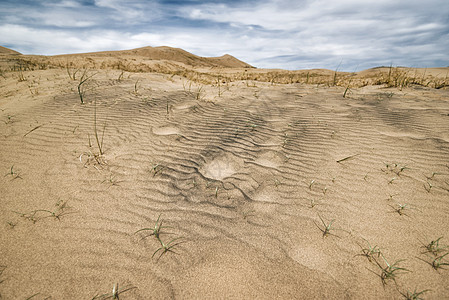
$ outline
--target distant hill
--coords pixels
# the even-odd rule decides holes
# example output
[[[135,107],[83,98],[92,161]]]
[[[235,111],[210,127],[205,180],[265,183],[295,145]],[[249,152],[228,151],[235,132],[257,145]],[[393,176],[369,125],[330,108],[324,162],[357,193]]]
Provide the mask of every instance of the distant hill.
[[[201,57],[193,54],[182,49],[163,46],[159,47],[149,47],[144,47],[130,50],[110,51],[98,52],[79,54],[68,54],[71,56],[109,56],[113,57],[128,56],[137,56],[152,60],[160,60],[173,61],[196,67],[214,67],[237,68],[255,68],[250,65],[232,56],[227,54],[220,57]]]
[[[0,46],[0,54],[15,54],[19,55],[22,54],[18,52],[11,49]]]

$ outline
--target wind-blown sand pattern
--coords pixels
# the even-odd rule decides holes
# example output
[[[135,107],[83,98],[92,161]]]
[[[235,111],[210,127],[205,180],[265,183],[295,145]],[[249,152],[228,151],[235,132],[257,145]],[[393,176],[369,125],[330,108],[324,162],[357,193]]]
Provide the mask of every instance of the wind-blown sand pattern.
[[[25,81],[18,81],[15,73],[8,73],[0,80],[2,93],[0,103],[1,228],[0,265],[4,266],[0,279],[0,292],[4,299],[24,299],[37,294],[33,299],[73,299],[112,298],[112,288],[118,282],[121,299],[291,299],[295,298],[350,299],[396,299],[409,292],[429,290],[422,294],[423,298],[440,299],[449,296],[449,269],[443,265],[435,271],[431,264],[435,258],[447,253],[449,218],[449,90],[417,86],[402,89],[371,86],[351,89],[350,97],[343,98],[344,87],[298,84],[276,84],[241,81],[226,82],[219,97],[217,85],[204,85],[198,94],[199,83],[193,83],[189,91],[184,77],[152,73],[127,73],[119,80],[120,70],[96,70],[82,105],[76,90],[79,81],[69,79],[65,69],[24,71]],[[382,269],[387,267],[382,256],[374,255],[371,260],[361,254],[368,244],[378,247],[389,264],[399,261],[395,279],[382,279]],[[143,228],[153,228],[159,216],[163,226],[159,238],[165,244],[176,238],[172,251],[153,253],[162,245],[150,231],[135,232]],[[440,237],[441,250],[434,255],[423,247]],[[94,125],[95,109],[97,132],[105,155],[98,156]],[[333,220],[329,236],[321,219],[327,224]],[[449,263],[449,255],[442,258],[441,263]]]

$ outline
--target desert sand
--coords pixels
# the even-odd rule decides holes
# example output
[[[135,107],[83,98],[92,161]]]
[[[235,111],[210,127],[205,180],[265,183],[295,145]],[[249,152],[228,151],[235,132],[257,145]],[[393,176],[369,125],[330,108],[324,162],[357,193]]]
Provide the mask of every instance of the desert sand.
[[[218,58],[201,58],[179,49],[148,47],[134,50],[48,57],[22,55],[0,49],[0,221],[0,293],[3,299],[101,299],[168,299],[395,299],[417,296],[427,299],[447,299],[449,293],[449,208],[449,111],[448,68],[425,69],[377,68],[352,74],[323,70],[282,71],[256,69],[228,55]]]

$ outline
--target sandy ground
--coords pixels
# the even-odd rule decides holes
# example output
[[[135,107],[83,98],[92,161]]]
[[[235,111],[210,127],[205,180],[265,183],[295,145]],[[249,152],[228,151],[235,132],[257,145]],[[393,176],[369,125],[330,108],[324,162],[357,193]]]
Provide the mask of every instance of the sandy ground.
[[[118,70],[98,70],[86,84],[85,104],[81,104],[77,91],[79,81],[70,79],[65,70],[23,71],[23,82],[15,71],[0,77],[0,199],[1,203],[0,218],[0,295],[7,299],[88,299],[112,299],[113,286],[117,283],[120,299],[380,299],[399,299],[425,290],[421,297],[431,299],[449,298],[448,250],[449,238],[449,90],[417,86],[402,89],[373,86],[351,89],[347,97],[343,99],[344,87],[297,84],[274,85],[268,83],[237,81],[215,86],[192,83],[181,77],[146,73],[122,73]],[[162,226],[155,236],[151,230],[135,231]],[[104,153],[100,156],[95,131]]]

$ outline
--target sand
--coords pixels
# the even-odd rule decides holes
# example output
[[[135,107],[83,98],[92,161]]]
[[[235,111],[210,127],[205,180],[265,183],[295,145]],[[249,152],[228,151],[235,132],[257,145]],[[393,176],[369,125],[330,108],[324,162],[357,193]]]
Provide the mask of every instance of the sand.
[[[99,68],[87,71],[94,77],[86,83],[85,103],[81,104],[77,91],[81,70],[73,81],[63,69],[21,71],[4,72],[0,80],[0,189],[1,193],[0,228],[0,295],[7,299],[81,299],[112,299],[113,286],[118,284],[120,299],[399,299],[404,294],[428,290],[420,296],[427,299],[443,299],[449,296],[449,267],[432,268],[432,261],[448,252],[449,202],[449,90],[416,85],[400,88],[372,85],[354,88],[343,98],[345,87],[302,83],[280,84],[244,80],[226,81],[220,85],[195,83],[175,74],[125,72]],[[395,270],[395,278],[382,280],[383,269],[387,269],[387,263],[407,270]],[[362,251],[370,246],[378,246],[382,255],[364,256]],[[424,246],[441,237],[438,251],[428,252]],[[149,231],[135,231],[160,225],[159,240]],[[100,155],[94,132],[104,153]],[[170,249],[165,252],[161,248],[161,242]],[[448,255],[440,262],[449,263]]]

